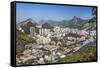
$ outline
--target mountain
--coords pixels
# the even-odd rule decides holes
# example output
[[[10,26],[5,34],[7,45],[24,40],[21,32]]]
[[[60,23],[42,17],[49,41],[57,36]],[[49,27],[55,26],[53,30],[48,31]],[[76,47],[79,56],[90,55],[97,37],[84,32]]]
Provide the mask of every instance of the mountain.
[[[47,23],[51,25],[51,26],[55,26],[66,27],[75,28],[79,28],[84,24],[88,22],[87,18],[86,20],[78,17],[76,16],[75,15],[72,19],[68,20],[57,21],[51,20],[46,21],[43,23]]]
[[[41,20],[37,23],[42,24],[46,23],[45,22],[45,20]]]
[[[22,26],[30,22],[35,25],[37,24],[33,19],[29,18],[30,19],[27,19],[17,24],[17,26]]]
[[[46,23],[44,23],[43,25],[42,23],[42,28],[51,29],[52,28],[50,24]]]
[[[30,27],[32,27],[36,28],[36,25],[38,25],[35,21],[30,18],[28,19],[23,21],[17,24],[17,27],[19,27],[19,26],[23,29],[26,34],[30,34]]]
[[[37,33],[38,33],[38,27],[37,29],[36,25],[40,25],[38,23],[41,23],[43,28],[52,29],[53,29],[54,26],[59,26],[65,28],[63,27],[76,28],[81,29],[79,28],[84,27],[82,26],[88,22],[88,19],[83,19],[79,17],[75,16],[73,16],[73,18],[69,20],[64,20],[60,21],[50,20],[44,21],[46,20],[41,20],[41,21],[37,23],[37,22],[33,20],[30,18],[21,22],[17,24],[17,27],[20,27],[18,26],[23,27],[21,28],[25,30],[23,31],[27,34],[31,33],[30,32],[30,27],[34,27],[35,28]]]
[[[69,23],[77,24],[78,23],[83,21],[84,20],[78,17],[74,16],[70,21],[69,19]]]
[[[87,19],[83,19],[75,16],[71,19],[70,19],[66,25],[66,27],[75,28],[80,28],[81,27],[89,21]]]
[[[53,20],[49,20],[44,22],[45,23],[47,23],[51,25],[51,27],[58,26],[63,27],[63,24],[65,24],[69,22],[67,20],[57,21]]]

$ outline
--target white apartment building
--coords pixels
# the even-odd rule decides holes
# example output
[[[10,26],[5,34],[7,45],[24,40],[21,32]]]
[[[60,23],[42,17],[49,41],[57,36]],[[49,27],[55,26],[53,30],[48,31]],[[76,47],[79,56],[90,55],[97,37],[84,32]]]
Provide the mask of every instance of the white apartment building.
[[[90,31],[90,35],[95,36],[96,36],[96,31]]]
[[[47,44],[51,42],[51,39],[48,37],[41,36],[35,41],[39,44]]]
[[[48,35],[50,33],[50,29],[40,28],[39,31],[39,35],[43,35],[41,36],[45,35]]]

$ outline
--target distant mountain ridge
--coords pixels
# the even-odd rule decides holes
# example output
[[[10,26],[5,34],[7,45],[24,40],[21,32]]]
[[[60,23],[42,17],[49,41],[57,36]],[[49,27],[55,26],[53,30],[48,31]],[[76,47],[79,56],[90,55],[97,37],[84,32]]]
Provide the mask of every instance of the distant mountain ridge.
[[[24,31],[26,34],[30,34],[30,27],[34,27],[36,29],[38,28],[35,26],[39,24],[32,19],[30,18],[28,19],[23,21],[17,24],[17,27],[21,27]]]
[[[76,24],[83,20],[84,19],[82,19],[78,17],[74,16],[70,21],[69,19],[70,24],[71,22]]]
[[[37,22],[34,20],[30,18],[21,22],[16,25],[19,26],[23,26],[25,28],[29,28],[30,26],[34,26],[34,27],[40,23],[41,23],[44,28],[50,27],[49,28],[56,26],[64,27],[75,28],[80,28],[81,27],[88,22],[88,19],[83,19],[79,17],[75,16],[73,16],[73,18],[69,20],[56,21],[54,20],[46,20],[48,21],[43,20],[39,22]]]
[[[36,25],[37,24],[39,24],[37,22],[30,18],[28,19],[27,19],[17,24],[17,26],[22,26],[28,23],[29,22],[30,22]]]
[[[69,20],[65,20],[59,21],[49,20],[44,23],[47,23],[51,25],[51,26],[55,26],[66,27],[75,28],[79,27],[84,24],[88,22],[88,20],[87,19],[83,19],[76,16],[73,17],[73,18]]]

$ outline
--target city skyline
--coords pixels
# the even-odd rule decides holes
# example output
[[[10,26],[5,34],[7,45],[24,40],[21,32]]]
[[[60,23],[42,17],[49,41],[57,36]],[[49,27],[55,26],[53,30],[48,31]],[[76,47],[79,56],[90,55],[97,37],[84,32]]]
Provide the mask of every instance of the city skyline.
[[[72,6],[68,6],[54,5],[47,5],[43,4],[45,5],[41,4],[31,4],[23,3],[25,4],[21,3],[16,3],[16,17],[17,23],[18,23],[26,19],[31,18],[36,21],[45,20],[56,20],[54,21],[68,20],[73,18],[73,16],[75,16],[79,17],[83,19],[90,19],[92,17],[91,13],[92,13],[91,9],[93,8],[91,7],[86,7]]]

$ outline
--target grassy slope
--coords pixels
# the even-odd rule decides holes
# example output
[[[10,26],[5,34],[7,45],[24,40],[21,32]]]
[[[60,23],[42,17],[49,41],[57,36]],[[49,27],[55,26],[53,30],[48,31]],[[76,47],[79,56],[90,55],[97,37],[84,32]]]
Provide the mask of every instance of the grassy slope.
[[[87,48],[83,48],[74,54],[70,56],[64,57],[66,58],[59,59],[60,64],[62,62],[74,62],[87,61],[95,61],[96,59],[96,46],[94,46]]]

